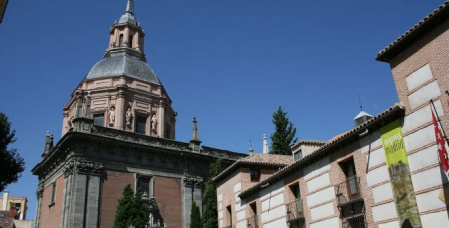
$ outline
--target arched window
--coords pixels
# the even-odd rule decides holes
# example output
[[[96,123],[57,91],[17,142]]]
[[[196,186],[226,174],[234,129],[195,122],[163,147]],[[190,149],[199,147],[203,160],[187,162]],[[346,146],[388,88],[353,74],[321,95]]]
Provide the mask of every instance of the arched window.
[[[121,47],[123,44],[123,34],[120,34],[119,37],[119,46]]]
[[[128,46],[132,48],[133,44],[133,35],[130,35],[129,38],[128,42]]]

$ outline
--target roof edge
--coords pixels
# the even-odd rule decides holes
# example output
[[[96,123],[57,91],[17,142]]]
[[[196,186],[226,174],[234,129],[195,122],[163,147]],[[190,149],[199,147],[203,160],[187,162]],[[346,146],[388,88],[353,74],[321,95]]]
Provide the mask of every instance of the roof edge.
[[[377,129],[389,122],[383,123],[381,122],[392,116],[394,117],[398,116],[402,117],[405,113],[405,107],[400,104],[396,104],[385,111],[379,114],[373,118],[358,126],[354,128],[342,136],[322,146],[322,147],[311,154],[299,160],[275,173],[270,177],[247,189],[242,191],[238,196],[242,199],[246,198],[254,193],[264,185],[268,183],[269,184],[275,183],[290,173],[301,167],[317,160],[331,152],[335,149],[341,144],[354,140],[354,136],[358,136],[358,134],[371,127]]]
[[[449,17],[449,2],[445,2],[432,12],[399,37],[378,53],[376,60],[384,62],[388,62],[396,56],[402,51],[412,44],[417,40],[424,36],[426,32],[431,30],[438,25],[445,19]]]

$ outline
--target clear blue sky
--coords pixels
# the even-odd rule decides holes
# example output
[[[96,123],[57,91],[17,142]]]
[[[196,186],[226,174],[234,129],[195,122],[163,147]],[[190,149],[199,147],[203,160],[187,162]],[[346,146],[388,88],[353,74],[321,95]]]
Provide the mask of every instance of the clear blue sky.
[[[200,137],[204,145],[246,153],[252,138],[255,151],[262,151],[262,134],[270,135],[275,130],[270,118],[280,104],[297,129],[297,138],[326,140],[353,127],[353,119],[359,112],[358,93],[361,98],[365,111],[374,115],[397,103],[397,96],[388,64],[375,61],[377,53],[441,4],[443,0],[311,1],[288,0],[282,1],[259,0],[255,1],[228,0],[223,1],[197,0],[135,0],[136,17],[146,32],[145,49],[149,65],[154,69],[171,97],[174,109],[179,113],[177,120],[177,140],[190,141],[193,115],[197,117]],[[26,196],[29,200],[28,219],[34,219],[36,200],[37,178],[29,172],[41,159],[46,131],[54,132],[56,140],[60,138],[62,126],[62,108],[69,100],[69,96],[95,63],[101,59],[109,41],[108,28],[118,19],[125,9],[126,0],[88,1],[24,1],[10,1],[3,22],[0,26],[0,110],[8,115],[17,133],[17,142],[13,145],[26,160],[26,168],[20,181],[7,187],[12,196]]]

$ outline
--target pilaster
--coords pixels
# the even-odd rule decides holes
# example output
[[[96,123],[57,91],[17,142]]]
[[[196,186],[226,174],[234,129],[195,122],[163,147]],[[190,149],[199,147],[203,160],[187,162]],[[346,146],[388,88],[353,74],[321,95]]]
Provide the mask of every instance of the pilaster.
[[[65,196],[63,208],[63,220],[61,223],[62,228],[79,227],[98,227],[99,208],[101,185],[101,180],[103,169],[102,164],[85,160],[86,159],[74,159],[67,164],[64,168],[64,173],[66,181],[64,188],[64,194]]]
[[[192,203],[194,201],[200,209],[200,212],[202,212],[202,200],[204,184],[203,182],[203,178],[199,176],[195,176],[191,175],[185,173],[182,182],[183,184],[182,189],[183,205],[182,203],[183,223],[183,228],[190,228],[190,218]]]
[[[164,137],[165,129],[165,109],[164,105],[165,105],[163,100],[160,100],[159,103],[159,107],[158,125],[157,127],[158,131],[157,133],[159,137]]]
[[[125,104],[125,99],[127,87],[126,85],[118,85],[117,87],[118,89],[116,105],[116,120],[117,126],[114,128],[118,129],[123,130],[125,129],[125,125],[124,121],[125,117],[124,114],[126,113]]]
[[[38,190],[36,192],[37,200],[37,204],[35,218],[35,228],[40,228],[41,215],[42,209],[42,202],[44,187],[44,183],[40,181],[38,186]]]

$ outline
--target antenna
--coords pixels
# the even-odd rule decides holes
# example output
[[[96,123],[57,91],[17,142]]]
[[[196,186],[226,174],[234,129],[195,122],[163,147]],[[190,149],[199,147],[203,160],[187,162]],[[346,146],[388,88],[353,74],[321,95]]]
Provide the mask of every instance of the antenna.
[[[363,107],[361,101],[360,96],[357,92],[358,99],[359,101],[359,105],[361,106],[359,106],[361,111],[363,111]]]

